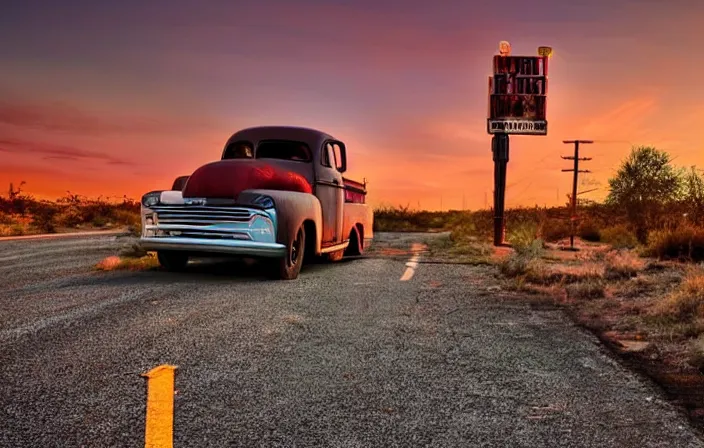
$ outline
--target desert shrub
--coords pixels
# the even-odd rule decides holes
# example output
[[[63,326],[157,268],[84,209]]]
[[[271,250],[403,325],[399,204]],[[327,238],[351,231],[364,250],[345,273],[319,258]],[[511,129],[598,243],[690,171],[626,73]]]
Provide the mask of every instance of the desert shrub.
[[[469,239],[476,238],[477,233],[476,228],[471,222],[466,222],[452,228],[450,232],[450,240],[457,242],[464,241]]]
[[[448,214],[446,213],[423,211],[413,211],[406,207],[381,207],[374,210],[374,231],[426,231],[430,229],[440,229],[446,226]]]
[[[547,218],[542,220],[539,229],[539,235],[543,240],[551,242],[558,241],[569,236],[571,232],[570,225],[563,219]]]
[[[0,224],[0,235],[5,237],[10,236],[20,236],[25,235],[31,233],[30,228],[31,222],[31,218],[28,216],[23,216],[18,214],[16,215],[8,215],[9,222],[6,224]]]
[[[499,264],[499,269],[502,274],[508,277],[518,277],[527,274],[535,261],[525,256],[514,253],[502,260]]]
[[[508,242],[519,252],[521,252],[529,249],[538,238],[538,224],[534,221],[522,221],[514,224],[508,228],[506,237]]]
[[[514,252],[499,263],[499,269],[502,274],[508,277],[516,277],[525,275],[534,270],[538,270],[542,268],[542,264],[540,259],[543,253],[543,241],[539,239],[534,239],[531,243],[523,245],[514,246]]]
[[[581,222],[577,230],[577,233],[582,240],[593,242],[599,242],[601,239],[601,233],[599,228],[597,224],[592,220],[587,219]]]
[[[41,233],[52,233],[56,232],[56,216],[59,210],[55,204],[48,202],[42,202],[40,203],[36,203],[31,209],[31,225]]]
[[[689,271],[678,288],[673,291],[661,302],[654,307],[654,314],[663,317],[667,317],[679,322],[690,322],[695,319],[704,318],[704,273],[699,269]]]
[[[600,233],[601,241],[608,244],[617,249],[628,249],[637,247],[639,243],[634,233],[630,231],[628,227],[624,225],[617,225],[604,228]]]
[[[125,225],[129,227],[141,227],[141,217],[139,211],[135,212],[129,210],[117,209],[113,213],[114,222],[121,225]]]
[[[648,237],[648,245],[646,251],[646,255],[657,257],[663,259],[674,259],[698,261],[704,261],[704,228],[695,227],[690,225],[682,225],[674,228],[652,231]]]

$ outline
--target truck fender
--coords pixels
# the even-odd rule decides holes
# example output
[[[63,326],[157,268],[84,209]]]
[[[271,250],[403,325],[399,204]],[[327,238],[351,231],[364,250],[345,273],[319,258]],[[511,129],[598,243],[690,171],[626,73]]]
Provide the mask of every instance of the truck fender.
[[[280,190],[253,189],[244,191],[251,194],[260,194],[269,196],[274,200],[277,217],[277,242],[284,244],[288,242],[289,236],[294,234],[300,226],[306,223],[306,240],[311,244],[310,248],[314,248],[316,254],[320,253],[322,242],[322,208],[317,196],[307,193]],[[311,228],[314,232],[314,239],[310,234]]]

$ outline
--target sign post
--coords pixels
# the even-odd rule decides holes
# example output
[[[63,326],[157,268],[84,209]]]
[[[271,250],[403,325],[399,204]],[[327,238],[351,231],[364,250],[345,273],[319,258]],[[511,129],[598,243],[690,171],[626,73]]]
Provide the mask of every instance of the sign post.
[[[547,97],[547,78],[548,60],[553,50],[549,47],[538,48],[539,56],[511,56],[511,48],[508,42],[502,41],[499,46],[499,54],[493,57],[493,75],[489,79],[489,114],[487,122],[487,132],[492,135],[492,150],[494,165],[494,246],[505,245],[505,219],[504,212],[507,164],[509,159],[509,135],[547,135],[546,103]]]

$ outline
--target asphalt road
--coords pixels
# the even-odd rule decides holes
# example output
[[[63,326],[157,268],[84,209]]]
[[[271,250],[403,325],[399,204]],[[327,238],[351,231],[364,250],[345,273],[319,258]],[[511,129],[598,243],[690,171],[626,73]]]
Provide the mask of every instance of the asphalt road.
[[[491,268],[420,263],[409,281],[399,281],[406,268],[402,261],[380,258],[306,266],[297,281],[267,281],[256,268],[236,263],[198,264],[182,275],[163,272],[96,272],[91,267],[122,244],[113,237],[0,242],[0,388],[0,447],[144,447],[146,388],[141,374],[160,364],[176,364],[174,439],[175,447],[271,446],[390,447],[394,446],[481,447],[698,447],[704,444],[683,415],[669,405],[651,384],[620,366],[592,336],[575,327],[560,311],[537,310],[487,289],[492,279]]]

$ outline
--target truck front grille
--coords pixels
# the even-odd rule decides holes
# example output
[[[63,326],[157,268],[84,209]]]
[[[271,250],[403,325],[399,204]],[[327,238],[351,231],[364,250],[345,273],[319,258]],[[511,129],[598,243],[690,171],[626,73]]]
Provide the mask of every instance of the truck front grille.
[[[239,223],[249,221],[252,216],[252,211],[245,208],[237,207],[201,206],[173,205],[159,205],[151,208],[156,213],[159,224],[170,225],[201,226],[206,226],[225,223]]]

